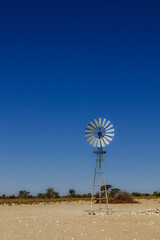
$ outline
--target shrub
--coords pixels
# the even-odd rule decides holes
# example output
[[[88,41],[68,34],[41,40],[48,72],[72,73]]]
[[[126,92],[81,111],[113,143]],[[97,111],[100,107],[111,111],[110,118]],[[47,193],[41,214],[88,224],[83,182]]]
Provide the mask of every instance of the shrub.
[[[31,192],[28,192],[24,190],[20,190],[18,196],[19,197],[28,197],[30,193]]]
[[[106,190],[109,191],[109,188],[110,190],[113,186],[108,184],[106,185],[105,185],[101,186],[101,191],[105,191],[105,186],[106,186]]]
[[[109,193],[109,196],[113,198],[113,197],[119,193],[120,193],[120,189],[116,188],[112,188]]]
[[[91,198],[92,194],[91,196],[91,193],[89,193],[87,194],[80,195],[84,198]]]
[[[76,199],[77,198],[81,198],[83,196],[80,194],[75,194]]]
[[[147,193],[146,193],[142,194],[147,197],[151,195]]]
[[[131,195],[137,197],[143,195],[140,193],[136,192],[132,192]]]
[[[153,191],[153,195],[157,197],[160,197],[160,192],[155,191],[154,193]]]
[[[133,198],[127,191],[122,191],[124,192],[120,192],[116,195],[115,195],[113,199],[111,199],[111,203],[136,203],[136,202]]]
[[[38,198],[42,198],[42,199],[46,197],[45,194],[41,193],[38,193],[37,196]]]
[[[55,192],[53,188],[48,188],[46,191],[45,196],[49,198],[56,198],[60,197],[58,192]]]
[[[71,197],[75,197],[75,190],[74,189],[70,189],[69,192],[69,196]]]
[[[12,199],[16,198],[15,195],[12,195],[8,198]]]

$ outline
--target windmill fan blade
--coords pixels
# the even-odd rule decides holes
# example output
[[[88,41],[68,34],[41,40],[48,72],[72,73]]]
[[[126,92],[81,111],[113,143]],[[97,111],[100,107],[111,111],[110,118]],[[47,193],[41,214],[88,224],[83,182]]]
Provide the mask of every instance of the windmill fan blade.
[[[93,136],[95,135],[92,133],[85,133],[86,138],[88,136],[94,135]]]
[[[95,129],[96,127],[96,126],[94,122],[94,121],[89,122],[94,126]]]
[[[105,145],[108,145],[109,143],[109,141],[103,137],[102,139]]]
[[[109,129],[113,127],[113,124],[109,125],[106,129],[105,127],[105,130]]]
[[[87,127],[90,129],[95,130],[95,129],[92,125],[88,124]]]
[[[106,128],[110,123],[109,119],[106,124],[105,123],[104,128]]]
[[[94,147],[96,147],[98,139],[96,138],[93,144]]]
[[[102,122],[102,118],[99,118],[99,127],[101,127]]]
[[[114,129],[108,129],[110,130],[106,130],[106,133],[110,132],[114,132]]]
[[[93,135],[91,136],[86,137],[87,141],[89,141],[93,138],[95,138],[95,136]]]
[[[94,130],[87,128],[86,128],[85,132],[93,132],[94,134]]]
[[[103,127],[106,121],[106,119],[104,118],[102,123],[102,127]]]
[[[97,142],[97,147],[100,148],[101,147],[101,143],[99,138]]]
[[[101,146],[104,147],[106,145],[101,138],[100,142],[101,140]]]
[[[95,135],[90,141],[89,139],[89,144],[92,145],[96,138]]]
[[[110,136],[112,137],[116,134],[112,133],[106,133],[105,136]]]
[[[112,141],[113,138],[110,137],[105,135],[105,139],[110,140],[108,141]]]
[[[96,127],[98,127],[98,121],[99,120],[95,119],[94,120],[96,124]]]

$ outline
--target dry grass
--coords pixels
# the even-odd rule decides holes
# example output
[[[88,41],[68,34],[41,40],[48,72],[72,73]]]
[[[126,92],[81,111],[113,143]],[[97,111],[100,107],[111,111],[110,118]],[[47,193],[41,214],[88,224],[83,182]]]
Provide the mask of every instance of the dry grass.
[[[55,203],[70,202],[83,202],[83,201],[87,202],[91,201],[91,198],[73,198],[69,197],[53,198],[39,198],[35,197],[31,198],[21,198],[18,197],[14,198],[0,198],[0,205],[10,205],[8,206],[15,205],[19,205],[23,204],[27,205],[27,204],[31,205],[40,204],[38,203],[49,204]],[[133,198],[129,193],[125,192],[121,192],[118,194],[113,198],[109,198],[109,203],[137,203],[140,199],[144,199],[148,200],[153,199],[160,199],[160,198],[154,196],[140,197],[141,196]],[[96,204],[97,203],[99,203],[99,200],[97,196]],[[102,203],[105,203],[105,201],[102,201]]]
[[[42,198],[44,199],[38,198],[21,198],[17,197],[19,198],[5,198],[0,199],[0,205],[17,205],[25,204],[25,205],[29,204],[32,205],[41,203],[46,204],[59,203],[64,202],[68,202],[85,201],[90,201],[90,198]]]

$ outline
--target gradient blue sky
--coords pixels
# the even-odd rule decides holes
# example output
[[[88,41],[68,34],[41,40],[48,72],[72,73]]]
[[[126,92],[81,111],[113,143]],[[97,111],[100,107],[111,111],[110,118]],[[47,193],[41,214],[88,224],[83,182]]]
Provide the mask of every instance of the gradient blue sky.
[[[113,142],[106,148],[105,167],[108,183],[123,190],[147,192],[160,191],[160,37],[160,1],[123,1],[116,0],[98,1],[75,1],[71,0],[45,1],[6,0],[1,2],[0,11],[0,147],[0,194],[17,194],[20,189],[28,190],[33,194],[44,192],[47,187],[52,187],[61,194],[66,194],[71,187],[80,193],[91,192],[91,186],[95,161],[94,148],[87,143],[84,134],[85,128],[88,122],[96,117],[105,117],[113,122],[116,132]]]

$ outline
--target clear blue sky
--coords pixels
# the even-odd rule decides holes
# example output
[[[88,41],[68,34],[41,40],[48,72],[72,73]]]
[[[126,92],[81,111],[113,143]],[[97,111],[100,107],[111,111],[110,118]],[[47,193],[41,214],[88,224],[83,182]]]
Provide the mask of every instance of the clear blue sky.
[[[84,131],[88,122],[96,117],[105,117],[113,122],[116,131],[114,141],[106,148],[105,163],[107,183],[124,190],[146,192],[160,191],[160,30],[160,1],[130,1],[126,0],[88,1],[64,1],[7,0],[1,1],[0,12],[0,146],[0,194],[17,194],[19,190],[24,189],[29,191],[33,194],[44,192],[47,187],[52,187],[61,194],[66,194],[71,187],[80,193],[86,193],[91,191],[95,158],[93,147],[89,145],[85,138]]]

